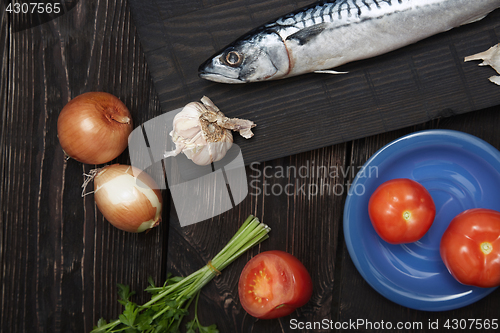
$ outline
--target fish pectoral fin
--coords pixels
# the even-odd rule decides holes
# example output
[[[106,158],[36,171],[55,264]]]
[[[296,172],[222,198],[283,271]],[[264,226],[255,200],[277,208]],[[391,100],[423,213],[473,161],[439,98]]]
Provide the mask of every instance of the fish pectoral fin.
[[[473,17],[466,21],[461,24],[462,25],[464,25],[476,22],[481,20],[488,15],[483,15],[479,16]]]
[[[314,71],[314,73],[325,74],[348,74],[348,72],[342,72],[331,70],[316,70],[318,71]]]
[[[321,24],[316,24],[309,27],[304,28],[291,35],[286,38],[286,40],[296,40],[299,44],[300,45],[304,45],[321,33],[326,29],[327,25],[326,23],[319,23]]]

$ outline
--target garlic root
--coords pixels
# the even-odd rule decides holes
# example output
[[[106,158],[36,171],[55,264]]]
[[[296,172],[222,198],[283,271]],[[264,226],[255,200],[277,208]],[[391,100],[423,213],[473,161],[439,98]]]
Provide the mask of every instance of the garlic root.
[[[203,119],[211,123],[215,123],[219,126],[223,128],[239,132],[241,136],[247,139],[251,138],[253,135],[253,133],[250,129],[256,126],[253,122],[248,120],[236,118],[229,118],[224,116],[224,115],[207,96],[203,96],[201,101],[206,107],[208,111],[201,115],[201,119]]]
[[[481,66],[489,66],[493,68],[496,72],[500,74],[500,43],[493,46],[487,50],[470,56],[465,57],[464,62],[475,60],[482,60],[484,61],[478,65]],[[500,86],[500,76],[493,76],[488,79],[492,82]]]

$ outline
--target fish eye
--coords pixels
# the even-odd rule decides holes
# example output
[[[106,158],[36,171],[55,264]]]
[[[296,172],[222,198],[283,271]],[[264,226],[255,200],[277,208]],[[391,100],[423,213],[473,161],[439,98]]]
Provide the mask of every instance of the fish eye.
[[[229,50],[224,56],[224,62],[228,65],[232,67],[236,67],[240,65],[241,64],[243,60],[243,56],[238,52],[234,50]]]

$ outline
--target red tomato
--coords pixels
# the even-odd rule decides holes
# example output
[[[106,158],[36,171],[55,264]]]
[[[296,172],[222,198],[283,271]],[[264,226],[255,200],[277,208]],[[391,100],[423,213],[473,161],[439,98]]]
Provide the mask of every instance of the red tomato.
[[[419,240],[429,229],[433,223],[436,211],[434,202],[428,191],[418,182],[408,179],[403,178],[390,180],[380,185],[374,192],[370,198],[368,210],[370,219],[376,231],[381,238],[387,242],[393,244],[410,243]]]
[[[477,208],[464,211],[455,217],[450,223],[443,235],[440,244],[440,254],[446,266],[453,277],[463,284],[486,288],[500,286],[500,212],[488,209],[481,209]]]
[[[252,258],[245,266],[241,274],[238,287],[240,300],[243,307],[249,314],[257,318],[264,319],[271,319],[286,316],[293,312],[295,309],[304,305],[308,302],[312,294],[312,281],[310,276],[303,264],[296,258],[292,255],[282,251],[268,251],[259,254]]]

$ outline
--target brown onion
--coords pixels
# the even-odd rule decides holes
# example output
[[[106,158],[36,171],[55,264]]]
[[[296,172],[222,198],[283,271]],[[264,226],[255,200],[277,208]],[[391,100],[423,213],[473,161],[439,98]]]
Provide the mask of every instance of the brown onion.
[[[113,95],[103,92],[88,92],[76,97],[66,104],[59,115],[57,127],[60,144],[66,155],[80,162],[90,164],[101,164],[109,162],[120,155],[126,148],[128,144],[128,137],[132,130],[132,120],[131,115],[125,104]]]
[[[100,169],[94,177],[94,197],[98,208],[105,218],[113,225],[122,230],[130,232],[142,232],[158,225],[161,220],[162,200],[161,193],[157,184],[148,174],[134,167],[126,165],[114,164]]]

